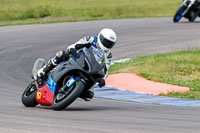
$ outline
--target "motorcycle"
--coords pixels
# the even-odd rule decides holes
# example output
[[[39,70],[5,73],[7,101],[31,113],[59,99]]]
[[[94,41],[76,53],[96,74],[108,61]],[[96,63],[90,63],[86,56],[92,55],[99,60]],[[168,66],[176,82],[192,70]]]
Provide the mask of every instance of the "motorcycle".
[[[27,107],[34,107],[39,104],[43,106],[51,106],[55,110],[60,110],[64,109],[74,102],[78,97],[82,97],[86,91],[93,86],[102,79],[105,75],[105,56],[104,52],[105,51],[91,47],[89,48],[84,48],[76,56],[72,56],[68,61],[61,63],[44,77],[44,79],[37,79],[36,72],[45,65],[45,60],[40,58],[35,61],[32,71],[32,76],[33,80],[28,86],[25,90],[22,95],[22,103]]]
[[[190,22],[196,21],[195,20],[199,15],[200,17],[200,9],[199,5],[200,7],[199,3],[200,3],[198,0],[183,0],[183,1],[180,7],[175,14],[173,18],[173,21],[176,23],[180,21],[182,17],[183,17],[187,18]]]

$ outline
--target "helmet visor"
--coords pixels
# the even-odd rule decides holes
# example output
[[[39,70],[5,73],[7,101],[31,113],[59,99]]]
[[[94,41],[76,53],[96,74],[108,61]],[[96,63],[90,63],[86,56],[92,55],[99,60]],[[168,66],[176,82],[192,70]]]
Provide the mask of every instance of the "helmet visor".
[[[100,41],[104,46],[105,47],[109,49],[111,49],[115,44],[115,42],[113,42],[107,39],[101,34],[100,35]]]

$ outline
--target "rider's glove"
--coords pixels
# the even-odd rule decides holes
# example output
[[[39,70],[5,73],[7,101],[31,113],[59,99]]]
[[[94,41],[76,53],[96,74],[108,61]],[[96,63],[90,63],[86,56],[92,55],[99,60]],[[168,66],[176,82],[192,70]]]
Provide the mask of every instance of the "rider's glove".
[[[68,50],[69,54],[71,54],[73,56],[79,57],[81,55],[78,54],[76,49],[75,48],[71,48]]]
[[[69,50],[69,54],[74,55],[72,56],[76,56],[76,49],[74,48],[70,48]]]
[[[98,86],[101,88],[101,87],[105,86],[105,80],[103,79],[102,78],[99,82]]]

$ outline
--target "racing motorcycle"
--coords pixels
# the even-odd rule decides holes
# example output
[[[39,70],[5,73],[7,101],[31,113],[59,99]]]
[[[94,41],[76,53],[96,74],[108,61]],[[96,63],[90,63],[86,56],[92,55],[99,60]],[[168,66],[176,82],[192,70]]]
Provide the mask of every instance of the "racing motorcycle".
[[[27,107],[34,107],[39,104],[45,106],[51,106],[55,110],[60,110],[64,109],[72,103],[79,97],[80,97],[91,87],[101,80],[105,75],[105,55],[103,50],[91,47],[89,48],[84,48],[76,56],[72,56],[68,61],[61,63],[42,79],[37,79],[36,76],[37,71],[45,65],[45,60],[40,58],[35,61],[32,72],[32,76],[33,80],[28,86],[25,90],[22,95],[22,103]]]
[[[190,22],[196,21],[195,20],[199,15],[200,17],[200,6],[198,0],[183,0],[183,1],[180,7],[175,14],[173,18],[173,21],[176,23],[180,21],[182,17],[183,17],[187,18]]]

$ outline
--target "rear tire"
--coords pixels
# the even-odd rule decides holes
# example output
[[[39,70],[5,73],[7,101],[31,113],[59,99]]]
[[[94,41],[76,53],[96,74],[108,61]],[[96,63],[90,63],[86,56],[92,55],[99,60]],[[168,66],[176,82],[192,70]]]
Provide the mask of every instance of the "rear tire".
[[[59,91],[58,93],[55,97],[52,104],[52,108],[55,110],[60,110],[64,109],[76,100],[80,95],[83,91],[85,87],[85,84],[81,81],[78,80],[74,85],[75,85],[75,86],[67,96],[65,97],[60,101],[57,100],[57,96],[59,95]]]
[[[174,22],[176,23],[180,21],[180,19],[184,16],[182,16],[187,7],[185,6],[181,6],[177,11],[174,16],[173,19]]]
[[[37,102],[36,100],[36,96],[37,90],[35,86],[34,82],[33,82],[29,84],[25,90],[22,95],[22,103],[27,107],[34,107],[39,104]]]
[[[190,22],[194,22],[197,17],[197,16],[194,11],[190,11],[188,18],[188,19]]]

